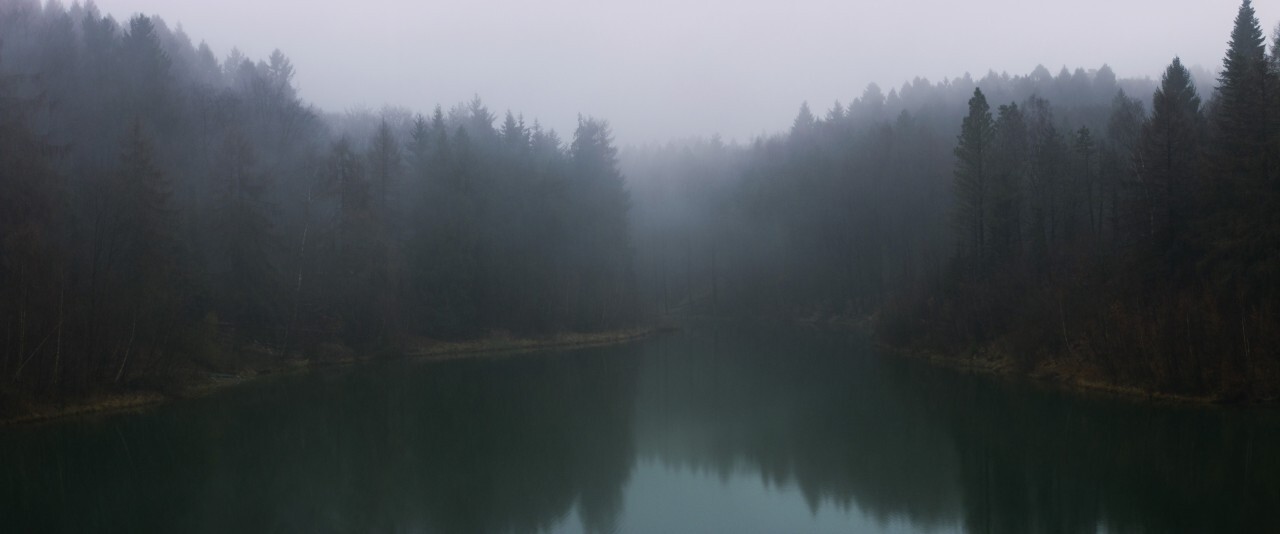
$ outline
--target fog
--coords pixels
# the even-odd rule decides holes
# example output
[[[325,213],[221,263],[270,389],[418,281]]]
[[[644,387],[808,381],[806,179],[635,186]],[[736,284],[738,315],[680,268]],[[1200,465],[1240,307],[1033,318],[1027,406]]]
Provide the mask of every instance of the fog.
[[[1280,367],[1249,355],[1280,333],[1271,311],[1280,211],[1280,101],[1280,43],[1268,43],[1276,23],[1245,0],[1236,8],[1078,2],[1030,9],[1007,2],[905,8],[810,4],[784,10],[751,4],[421,6],[416,4],[76,3],[0,0],[0,316],[10,328],[0,366],[25,388],[79,388],[176,377],[174,369],[241,369],[218,357],[221,344],[251,342],[279,357],[338,358],[343,352],[414,351],[423,340],[613,331],[699,316],[874,322],[882,339],[949,352],[996,344],[1013,348],[1027,370],[1064,353],[1117,383],[1184,393],[1265,397],[1280,388]],[[1243,355],[1224,368],[1202,358],[1211,352]]]
[[[172,28],[181,25],[197,44],[204,39],[221,60],[235,45],[251,58],[262,58],[278,47],[294,61],[301,97],[329,112],[393,104],[416,110],[470,100],[476,93],[497,110],[519,110],[562,132],[571,131],[578,112],[608,118],[621,145],[717,133],[728,139],[744,140],[788,128],[800,101],[824,110],[837,100],[847,103],[874,81],[887,91],[920,76],[935,82],[971,73],[977,79],[991,70],[1022,75],[1041,63],[1055,74],[1061,67],[1093,69],[1107,62],[1120,77],[1156,76],[1173,55],[1216,73],[1237,2],[1195,0],[1085,0],[1065,2],[998,0],[976,4],[941,0],[911,2],[802,0],[778,3],[747,0],[601,2],[597,1],[404,1],[318,2],[299,0],[101,0],[97,6],[122,22],[135,13],[161,16]],[[1280,13],[1274,2],[1256,5],[1260,20],[1273,21]]]
[[[397,3],[0,0],[0,425],[193,397],[255,377],[397,358],[429,359],[430,372],[370,380],[366,392],[325,372],[311,393],[257,384],[304,416],[254,401],[265,435],[215,394],[213,425],[182,430],[201,447],[104,428],[22,453],[0,482],[24,513],[80,518],[74,509],[42,514],[30,496],[48,486],[69,509],[79,488],[101,488],[83,508],[133,511],[132,500],[160,512],[132,523],[166,531],[203,509],[234,519],[263,507],[344,529],[397,510],[437,509],[442,531],[545,530],[575,508],[586,531],[622,532],[618,517],[676,517],[671,506],[633,499],[655,442],[661,467],[719,476],[719,500],[790,523],[780,511],[725,492],[731,477],[757,479],[768,489],[800,485],[787,509],[815,516],[829,494],[843,510],[873,511],[881,530],[904,511],[918,525],[978,532],[1241,530],[1276,508],[1276,464],[1249,452],[1275,449],[1274,414],[1224,428],[1216,406],[1198,426],[1161,409],[1108,423],[1081,399],[1033,403],[995,395],[946,371],[900,372],[893,354],[1029,381],[1176,402],[1239,404],[1280,401],[1280,7],[1247,1],[1131,2],[814,3],[784,8],[739,2],[433,4]],[[539,370],[540,358],[486,359],[495,373],[436,374],[439,359],[636,342],[658,353],[577,352],[593,372]],[[171,417],[121,418],[163,424],[199,413],[175,402]],[[73,484],[62,472],[103,474],[107,484]],[[233,492],[236,507],[205,499],[204,489]],[[149,469],[132,459],[160,457],[176,469]],[[675,477],[668,498],[699,484]],[[1162,481],[1168,492],[1114,480]],[[1122,426],[1143,439],[1108,439]],[[881,454],[891,448],[942,462]],[[1220,499],[1183,490],[1191,480]],[[742,531],[723,521],[699,531]],[[687,352],[666,339],[694,340]]]

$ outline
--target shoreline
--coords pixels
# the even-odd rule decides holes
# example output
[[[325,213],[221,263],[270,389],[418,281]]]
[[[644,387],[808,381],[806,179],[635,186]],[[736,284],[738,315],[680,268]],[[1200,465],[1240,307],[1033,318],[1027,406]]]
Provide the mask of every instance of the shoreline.
[[[166,403],[199,397],[261,378],[292,374],[375,361],[418,359],[433,362],[490,356],[513,355],[556,349],[576,349],[617,345],[636,341],[671,331],[671,328],[642,327],[593,333],[570,333],[532,338],[513,337],[502,335],[457,342],[428,341],[411,346],[390,356],[373,354],[362,356],[349,355],[331,359],[299,359],[281,360],[262,368],[245,368],[234,374],[205,372],[197,374],[198,378],[176,386],[171,390],[144,389],[98,394],[67,402],[39,402],[27,400],[30,404],[16,415],[0,417],[0,428],[39,424],[80,416],[117,414]]]
[[[883,351],[938,367],[960,372],[979,374],[1002,380],[1015,381],[1054,389],[1078,395],[1099,395],[1146,403],[1236,407],[1263,405],[1274,405],[1278,399],[1245,399],[1235,400],[1218,395],[1197,396],[1171,393],[1120,384],[1100,379],[1090,379],[1082,368],[1068,359],[1046,360],[1030,370],[1019,370],[1008,355],[993,354],[988,351],[967,357],[932,350],[897,346],[877,341],[876,346]]]

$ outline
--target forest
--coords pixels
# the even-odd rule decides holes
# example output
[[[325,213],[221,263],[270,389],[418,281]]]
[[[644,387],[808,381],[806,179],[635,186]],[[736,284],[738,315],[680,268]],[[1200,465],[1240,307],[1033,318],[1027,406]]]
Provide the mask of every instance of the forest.
[[[865,323],[889,346],[999,362],[1025,374],[1065,374],[1138,390],[1242,400],[1280,397],[1280,78],[1280,31],[1270,46],[1249,0],[1242,2],[1220,72],[1192,71],[1173,57],[1159,80],[1118,78],[1109,66],[967,76],[934,83],[918,78],[886,93],[876,84],[822,112],[802,104],[790,130],[738,144],[715,137],[620,148],[606,120],[583,115],[567,137],[511,111],[493,112],[482,99],[432,109],[326,112],[300,97],[289,58],[279,50],[259,60],[234,50],[225,58],[153,15],[119,21],[88,4],[5,0],[0,1],[0,322],[0,401],[7,396],[62,396],[134,388],[161,388],[194,371],[217,369],[230,351],[276,358],[322,358],[336,351],[395,353],[423,340],[602,331],[693,316]]]
[[[1193,72],[1173,57],[1159,80],[1118,78],[1110,68],[1062,70],[1055,76],[1042,66],[1024,77],[992,72],[978,80],[967,76],[933,84],[919,78],[886,94],[874,84],[845,106],[838,102],[821,116],[803,104],[790,131],[742,145],[726,145],[716,138],[623,151],[622,165],[634,195],[638,283],[650,307],[666,312],[800,318],[812,323],[868,319],[882,344],[1009,373],[1128,391],[1225,400],[1276,399],[1280,394],[1280,323],[1276,287],[1280,269],[1280,27],[1269,52],[1260,22],[1248,0],[1239,9],[1220,73]]]
[[[158,18],[138,15],[121,24],[89,4],[1,3],[0,164],[0,316],[5,324],[0,363],[7,389],[31,392],[81,392],[104,388],[160,385],[185,369],[211,367],[226,350],[252,350],[260,354],[313,357],[340,346],[367,352],[402,346],[415,336],[451,339],[483,335],[490,331],[539,332],[605,329],[635,321],[626,195],[608,123],[583,116],[569,140],[507,112],[501,123],[480,100],[401,118],[386,117],[362,131],[358,119],[329,116],[298,98],[290,60],[278,50],[265,60],[252,60],[235,51],[222,61]]]

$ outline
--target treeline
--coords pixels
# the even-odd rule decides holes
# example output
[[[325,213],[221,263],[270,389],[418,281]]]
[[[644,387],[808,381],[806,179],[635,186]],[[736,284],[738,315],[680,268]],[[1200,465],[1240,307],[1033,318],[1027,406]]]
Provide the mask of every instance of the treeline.
[[[975,88],[1035,110],[1037,124],[1067,146],[1082,129],[1095,139],[1089,155],[1095,198],[1119,179],[1120,164],[1106,132],[1114,103],[1137,101],[1116,95],[1150,93],[1155,83],[1145,79],[1120,79],[1105,65],[1097,69],[1063,69],[1055,78],[1042,66],[1024,77],[992,72],[980,79],[966,77],[934,83],[918,79],[885,93],[873,84],[847,106],[838,102],[823,113],[802,106],[789,132],[741,145],[712,140],[694,140],[627,150],[621,160],[637,205],[633,213],[638,255],[637,274],[646,307],[659,312],[813,318],[864,317],[907,295],[917,295],[946,272],[956,239],[951,223],[955,129]],[[1066,146],[1053,164],[1064,174],[1077,173],[1079,155]],[[1052,106],[1041,95],[1063,96],[1070,106]]]
[[[114,385],[162,383],[176,371],[210,365],[230,345],[268,356],[315,356],[345,347],[368,350],[402,347],[420,337],[467,338],[498,330],[531,334],[611,328],[635,320],[628,219],[629,202],[607,123],[582,117],[571,141],[508,113],[500,125],[479,99],[425,116],[387,116],[365,137],[348,137],[296,94],[291,62],[278,51],[257,62],[234,50],[222,61],[155,17],[135,16],[122,26],[91,4],[3,0],[0,7],[0,368],[4,392],[82,391]]]
[[[789,133],[739,146],[703,140],[627,152],[623,162],[635,190],[639,282],[650,310],[822,320],[874,316],[882,338],[895,344],[1010,362],[1024,372],[1168,393],[1227,398],[1273,398],[1280,393],[1280,319],[1276,307],[1280,259],[1280,41],[1267,53],[1264,35],[1249,1],[1243,3],[1216,86],[1175,59],[1158,82],[1119,79],[1108,69],[1063,71],[1054,78],[1042,66],[1026,77],[990,73],[979,81],[966,77],[933,85],[919,79],[885,95],[874,85],[847,107],[837,104],[820,117],[804,105]]]
[[[1249,1],[1243,4],[1218,83],[1175,60],[1160,80],[1118,79],[1109,67],[958,78],[935,84],[919,78],[885,93],[874,84],[849,103],[816,113],[804,104],[788,132],[736,145],[713,138],[616,151],[605,122],[583,118],[570,141],[508,112],[500,121],[479,99],[422,116],[406,110],[326,116],[299,98],[285,54],[254,62],[236,50],[223,60],[155,17],[137,16],[122,26],[90,4],[0,0],[0,377],[6,391],[86,390],[109,384],[162,382],[177,369],[211,364],[228,344],[266,355],[309,355],[404,346],[420,337],[467,338],[498,330],[526,333],[604,329],[634,321],[643,312],[824,319],[873,316],[885,340],[951,353],[1005,355],[1022,369],[1184,394],[1273,397],[1280,382],[1275,280],[1280,272],[1280,42],[1269,52]]]
[[[914,301],[896,314],[900,335],[925,339],[944,347],[977,346],[1008,354],[1027,370],[1060,367],[1110,383],[1172,393],[1237,398],[1273,398],[1280,393],[1280,316],[1276,307],[1280,247],[1280,45],[1267,52],[1264,35],[1249,0],[1239,10],[1216,89],[1206,104],[1187,70],[1176,57],[1165,71],[1147,113],[1139,102],[1117,97],[1108,125],[1107,142],[1100,147],[1088,130],[1062,135],[1046,128],[1041,104],[1001,105],[993,112],[981,90],[974,93],[956,147],[954,222],[961,241],[947,278],[934,287],[930,299]]]

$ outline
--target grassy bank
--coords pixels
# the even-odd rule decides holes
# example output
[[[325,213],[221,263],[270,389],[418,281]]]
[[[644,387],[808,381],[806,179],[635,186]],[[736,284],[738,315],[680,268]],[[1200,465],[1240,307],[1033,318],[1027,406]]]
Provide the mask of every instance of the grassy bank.
[[[634,328],[592,333],[568,333],[538,337],[523,337],[499,334],[473,340],[448,342],[423,339],[410,340],[403,349],[359,354],[349,348],[337,345],[325,345],[305,357],[286,357],[260,347],[227,348],[211,359],[191,363],[175,371],[172,377],[162,385],[145,385],[123,386],[118,390],[93,393],[73,398],[33,398],[0,393],[0,426],[39,422],[80,415],[121,412],[181,399],[196,397],[262,377],[293,373],[369,361],[405,358],[444,360],[502,354],[516,354],[552,349],[579,348],[626,343],[654,335],[663,330],[656,328]]]

